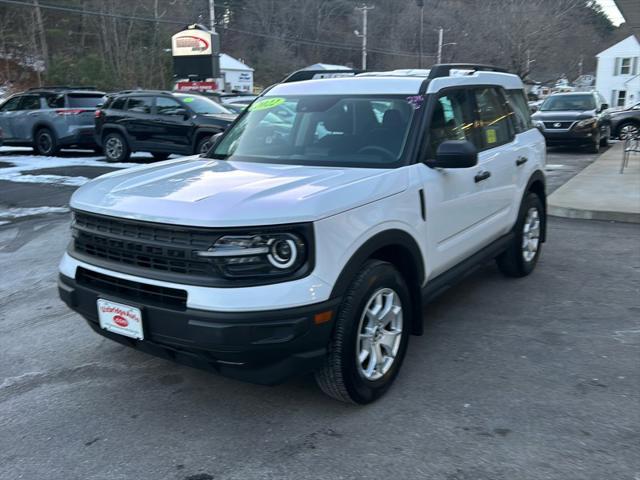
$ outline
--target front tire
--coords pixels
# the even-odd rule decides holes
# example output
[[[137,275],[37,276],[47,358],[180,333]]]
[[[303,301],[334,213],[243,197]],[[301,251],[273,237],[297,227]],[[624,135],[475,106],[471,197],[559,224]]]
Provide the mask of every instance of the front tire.
[[[410,294],[404,279],[395,267],[389,263],[377,260],[369,260],[364,265],[346,292],[337,315],[334,332],[324,366],[315,375],[317,383],[324,393],[340,401],[359,404],[367,404],[382,396],[389,388],[397,376],[407,349],[412,320]]]
[[[202,155],[207,153],[211,147],[212,146],[211,137],[212,136],[207,135],[198,140],[194,154],[198,155]]]
[[[48,128],[40,128],[36,133],[34,137],[34,150],[37,155],[50,156],[55,156],[59,151],[57,140],[55,134]]]
[[[616,131],[616,135],[620,140],[624,140],[628,138],[628,137],[632,137],[637,136],[640,132],[640,126],[634,122],[623,122],[618,126]]]
[[[126,162],[129,158],[130,154],[130,150],[124,137],[120,133],[112,132],[105,135],[103,142],[105,155],[108,162],[113,163]]]
[[[534,269],[541,253],[542,239],[542,229],[546,222],[544,209],[540,198],[535,193],[528,193],[525,197],[521,206],[519,216],[514,229],[514,238],[507,250],[497,257],[497,264],[502,273],[511,277],[523,277],[530,274]]]

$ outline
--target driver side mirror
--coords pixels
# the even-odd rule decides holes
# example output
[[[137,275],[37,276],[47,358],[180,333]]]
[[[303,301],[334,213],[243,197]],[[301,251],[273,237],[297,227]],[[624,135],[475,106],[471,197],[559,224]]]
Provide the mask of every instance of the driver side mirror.
[[[478,159],[478,152],[476,146],[472,143],[466,140],[447,140],[440,144],[437,151],[435,160],[428,161],[427,165],[433,168],[468,168],[477,165]]]

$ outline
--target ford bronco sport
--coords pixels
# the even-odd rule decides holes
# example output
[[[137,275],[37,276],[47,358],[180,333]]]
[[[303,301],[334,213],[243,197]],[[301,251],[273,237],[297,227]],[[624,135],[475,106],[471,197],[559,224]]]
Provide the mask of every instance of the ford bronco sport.
[[[399,71],[280,83],[262,94],[214,143],[207,154],[109,173],[80,188],[73,196],[72,241],[60,264],[59,294],[98,334],[143,351],[254,383],[275,384],[293,375],[313,372],[321,389],[336,399],[363,404],[375,400],[390,387],[400,368],[411,336],[422,333],[422,306],[482,261],[495,258],[504,274],[521,278],[534,270],[545,236],[545,141],[538,130],[532,126],[520,78],[491,67],[461,64],[435,66],[430,70]]]

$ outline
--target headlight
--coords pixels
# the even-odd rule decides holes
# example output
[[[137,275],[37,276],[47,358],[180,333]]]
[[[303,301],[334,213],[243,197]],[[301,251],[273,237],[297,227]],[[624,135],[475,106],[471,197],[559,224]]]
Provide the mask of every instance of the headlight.
[[[577,123],[575,127],[575,128],[579,129],[586,128],[594,127],[597,123],[597,119],[595,118],[588,118]]]
[[[227,235],[219,238],[210,250],[197,252],[198,256],[211,259],[219,269],[223,276],[230,278],[261,277],[270,277],[285,276],[296,272],[304,265],[308,258],[307,247],[302,236],[291,232],[280,233],[276,232],[250,235]]]

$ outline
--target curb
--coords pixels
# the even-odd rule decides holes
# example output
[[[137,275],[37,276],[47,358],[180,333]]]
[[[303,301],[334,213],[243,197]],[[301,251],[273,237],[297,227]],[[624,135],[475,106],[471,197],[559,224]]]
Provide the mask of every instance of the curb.
[[[599,220],[632,223],[636,223],[640,224],[640,213],[627,212],[607,211],[585,210],[576,208],[548,205],[548,213],[550,216],[566,218],[592,220]]]
[[[620,194],[622,188],[628,189],[630,183],[617,174],[618,164],[618,157],[622,152],[622,144],[616,149],[617,145],[597,157],[596,160],[547,197],[547,211],[550,216],[577,219],[610,221],[640,224],[640,209],[636,207],[640,204],[640,196],[631,195],[631,203],[625,203],[618,200],[624,197],[624,193]],[[637,172],[631,174],[631,181],[635,189]],[[590,194],[583,199],[578,192]],[[636,186],[640,190],[640,181]],[[594,197],[601,201],[593,201]]]

